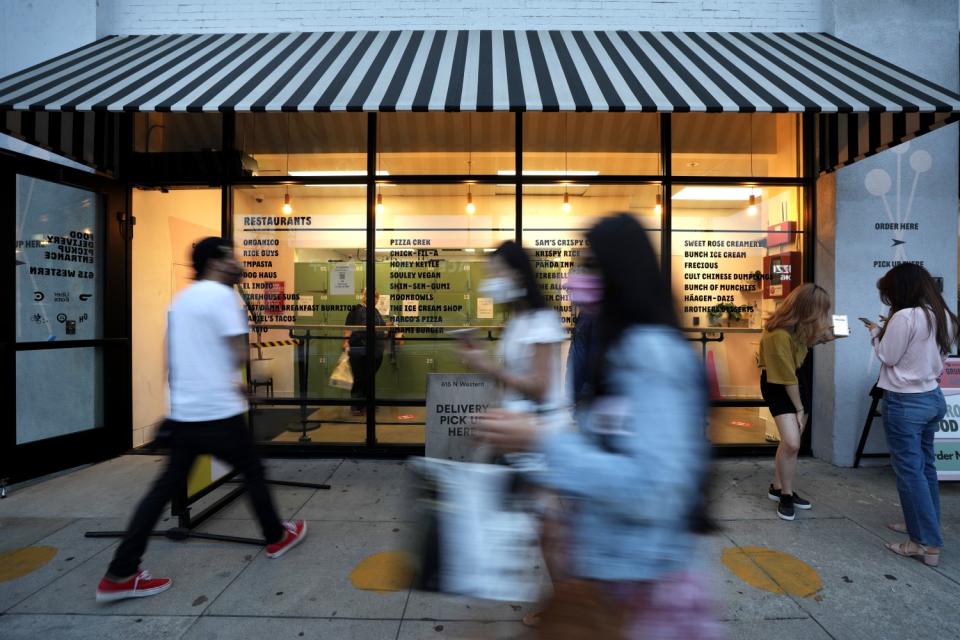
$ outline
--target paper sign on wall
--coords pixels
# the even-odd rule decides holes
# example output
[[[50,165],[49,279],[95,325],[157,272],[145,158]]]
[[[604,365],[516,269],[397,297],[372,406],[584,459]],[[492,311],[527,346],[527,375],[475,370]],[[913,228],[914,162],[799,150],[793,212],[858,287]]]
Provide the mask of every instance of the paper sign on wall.
[[[404,300],[402,303],[402,317],[419,317],[419,300]]]
[[[378,301],[377,299],[376,308],[383,317],[388,316],[390,311],[390,306],[391,296],[387,295],[380,295]]]
[[[355,273],[353,264],[344,264],[342,265],[336,265],[332,270],[330,274],[330,294],[335,295],[346,294],[351,295],[355,293]]]
[[[311,295],[300,295],[297,304],[300,307],[312,307],[314,303],[314,297]],[[297,317],[312,317],[313,313],[312,308],[311,310],[299,309],[297,313]]]
[[[492,298],[486,297],[479,297],[477,300],[477,319],[492,319],[494,316],[494,310]]]

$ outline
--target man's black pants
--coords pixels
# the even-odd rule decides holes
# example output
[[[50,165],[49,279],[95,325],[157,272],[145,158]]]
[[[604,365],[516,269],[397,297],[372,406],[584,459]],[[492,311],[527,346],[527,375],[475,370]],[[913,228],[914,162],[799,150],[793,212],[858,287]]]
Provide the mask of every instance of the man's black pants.
[[[354,380],[351,389],[351,399],[367,399],[369,392],[367,385],[367,376],[366,355],[362,349],[356,350],[352,348],[349,354],[349,362]],[[378,372],[382,364],[384,358],[383,353],[379,352],[375,355],[374,373]],[[352,407],[358,410],[362,409],[366,406],[362,404],[357,404]],[[359,351],[359,353],[354,353],[354,351]]]
[[[211,454],[227,463],[244,476],[248,494],[265,539],[270,544],[282,539],[284,531],[264,479],[263,468],[255,451],[253,438],[242,414],[227,419],[205,422],[184,422],[168,421],[170,453],[166,467],[138,506],[128,526],[124,539],[118,548],[108,570],[115,578],[125,578],[137,572],[150,535],[160,518],[167,503],[184,487],[195,460],[200,454]]]

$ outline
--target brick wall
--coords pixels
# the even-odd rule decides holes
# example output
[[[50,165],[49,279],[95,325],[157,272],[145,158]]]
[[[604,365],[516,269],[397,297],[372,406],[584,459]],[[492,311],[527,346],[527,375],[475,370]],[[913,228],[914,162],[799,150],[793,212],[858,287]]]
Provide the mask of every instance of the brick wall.
[[[832,0],[417,0],[288,0],[284,1],[264,0],[98,0],[98,31],[99,35],[186,32],[314,31],[330,30],[420,28],[457,29],[537,29],[544,28],[757,31],[822,31],[828,29],[832,19]]]

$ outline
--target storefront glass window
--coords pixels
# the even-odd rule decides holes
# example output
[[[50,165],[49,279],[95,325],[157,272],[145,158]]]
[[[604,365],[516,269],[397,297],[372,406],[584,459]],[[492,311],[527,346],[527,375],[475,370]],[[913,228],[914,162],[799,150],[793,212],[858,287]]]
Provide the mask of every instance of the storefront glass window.
[[[648,231],[654,248],[660,253],[662,208],[657,206],[661,185],[604,185],[580,183],[572,183],[565,185],[547,184],[523,186],[523,243],[529,252],[546,298],[560,314],[565,326],[572,329],[576,311],[571,308],[564,286],[564,282],[570,270],[581,261],[586,249],[585,233],[603,217],[620,212],[628,213],[636,217]]]
[[[326,407],[337,416],[319,415],[317,404],[349,400],[351,392],[330,385],[330,376],[343,349],[344,338],[353,330],[346,323],[348,312],[358,303],[366,272],[365,229],[366,203],[365,186],[324,185],[320,186],[300,185],[293,186],[239,187],[234,190],[234,244],[245,270],[240,287],[248,306],[252,326],[250,379],[256,395],[265,399],[252,420],[255,433],[259,440],[274,442],[296,442],[302,437],[316,440],[319,428],[325,428],[319,438],[331,441],[352,433],[348,427],[353,422],[347,403]],[[291,399],[309,398],[313,405],[304,414],[297,408],[269,405],[270,398]],[[360,442],[363,430],[357,424]]]
[[[378,442],[423,443],[424,407],[416,406],[425,398],[427,378],[430,373],[467,372],[450,330],[473,328],[477,339],[492,346],[504,322],[504,310],[478,295],[478,287],[484,276],[487,256],[503,241],[515,237],[515,201],[513,195],[492,184],[391,186],[378,184],[382,205],[377,213],[376,278],[386,329],[379,337],[383,359],[375,380],[379,407],[376,418]]]
[[[754,187],[732,184],[674,186],[672,201],[672,229],[671,272],[685,331],[704,358],[714,399],[752,401],[760,400],[756,355],[764,319],[792,289],[803,281],[802,189],[795,187]],[[711,436],[716,442],[763,443],[767,434],[776,434],[776,429],[766,409],[744,407],[717,412],[711,424]]]
[[[644,113],[531,113],[523,114],[523,128],[524,174],[532,176],[565,176],[586,180],[595,175],[653,175],[661,173],[659,119],[658,114]]]
[[[242,153],[243,174],[250,176],[290,176],[296,178],[325,177],[330,178],[353,178],[366,175],[367,129],[367,116],[363,113],[258,113],[254,114],[237,114],[236,144]]]
[[[134,114],[134,151],[140,153],[159,153],[196,152],[222,149],[222,113],[175,113],[152,112]]]
[[[739,182],[749,176],[797,177],[799,164],[797,117],[768,114],[680,114],[673,116],[673,175],[661,178],[660,115],[640,113],[523,113],[523,184],[519,195],[516,184],[515,113],[378,113],[375,174],[367,175],[367,114],[237,114],[238,141],[249,177],[282,177],[302,184],[235,187],[234,192],[234,239],[246,269],[243,286],[253,324],[251,379],[258,402],[253,415],[256,434],[263,441],[308,444],[367,442],[367,401],[375,400],[375,438],[379,443],[423,444],[428,375],[467,371],[448,331],[471,327],[492,349],[507,318],[504,310],[477,295],[489,255],[502,241],[522,236],[547,296],[570,329],[575,317],[562,284],[585,250],[584,234],[598,219],[622,211],[635,216],[648,230],[658,253],[668,232],[669,262],[684,331],[708,367],[712,398],[744,406],[716,410],[710,436],[721,444],[763,443],[776,429],[760,403],[755,357],[764,318],[803,276],[803,189],[787,179],[782,186]],[[376,311],[365,309],[363,291],[369,267],[374,269]],[[373,372],[368,371],[366,314],[375,313]],[[334,372],[346,348],[348,369],[356,384],[336,385]],[[374,245],[367,256],[367,205],[375,207]],[[672,214],[669,230],[662,226],[668,196]],[[664,194],[661,180],[672,178],[672,192]],[[367,181],[374,181],[372,199],[368,204]],[[708,184],[695,182],[703,174],[715,178]],[[429,176],[462,176],[454,182]]]
[[[687,176],[794,177],[801,175],[801,154],[799,116],[795,114],[754,113],[748,114],[681,113],[672,115],[672,170],[674,175]]]
[[[101,197],[93,192],[24,176],[16,176],[16,340],[18,344],[43,343],[44,349],[18,351],[16,355],[17,443],[21,444],[92,429],[103,426],[102,354],[99,347],[63,347],[73,342],[98,339],[103,336],[102,299],[103,203]]]
[[[102,337],[101,302],[100,288],[102,284],[102,198],[94,192],[18,175],[17,182],[16,296],[18,312],[16,330],[17,342],[35,342],[88,340]]]
[[[515,169],[515,117],[513,113],[439,112],[397,112],[378,114],[378,160],[377,171],[379,176],[411,174],[492,175]]]

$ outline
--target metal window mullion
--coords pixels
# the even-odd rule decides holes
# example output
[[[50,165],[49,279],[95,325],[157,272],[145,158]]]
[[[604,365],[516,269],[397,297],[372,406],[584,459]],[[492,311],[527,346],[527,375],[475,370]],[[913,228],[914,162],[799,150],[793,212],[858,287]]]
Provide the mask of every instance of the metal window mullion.
[[[805,282],[814,282],[816,277],[814,260],[816,223],[816,158],[813,152],[815,135],[814,114],[803,114],[801,122],[802,152],[803,176],[803,187],[804,191],[802,201],[804,203],[802,245],[802,258],[804,262],[803,274]]]
[[[668,285],[671,286],[672,270],[671,258],[672,236],[672,126],[671,113],[660,113],[660,148],[663,180],[661,190],[661,266],[661,272]]]
[[[515,121],[515,167],[514,174],[515,196],[515,241],[522,247],[523,209],[523,126],[523,111],[517,111]]]
[[[231,159],[235,143],[236,133],[236,113],[232,111],[222,113],[221,148],[220,152],[222,177],[221,184],[221,237],[229,241],[234,238],[233,225],[233,185],[236,177]]]
[[[378,116],[377,112],[369,112],[367,120],[368,126],[367,135],[366,226],[366,294],[364,302],[366,306],[365,321],[366,346],[364,356],[366,363],[364,374],[367,378],[365,405],[367,409],[366,414],[366,444],[369,449],[376,445],[376,391],[375,387],[376,373],[375,363],[377,350],[375,324],[375,308],[375,268],[376,212],[375,208],[376,192],[377,138]]]

